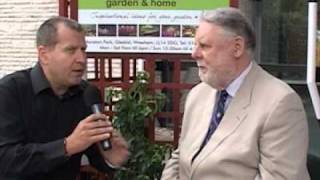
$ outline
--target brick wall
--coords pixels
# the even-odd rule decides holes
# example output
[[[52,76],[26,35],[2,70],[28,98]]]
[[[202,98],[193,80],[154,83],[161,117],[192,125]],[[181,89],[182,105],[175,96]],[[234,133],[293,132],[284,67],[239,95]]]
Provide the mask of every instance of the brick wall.
[[[37,56],[35,46],[35,33],[37,28],[43,21],[49,17],[53,16],[58,15],[58,0],[0,0],[0,78],[5,75],[14,71],[22,69],[28,67],[32,66],[37,60]]]

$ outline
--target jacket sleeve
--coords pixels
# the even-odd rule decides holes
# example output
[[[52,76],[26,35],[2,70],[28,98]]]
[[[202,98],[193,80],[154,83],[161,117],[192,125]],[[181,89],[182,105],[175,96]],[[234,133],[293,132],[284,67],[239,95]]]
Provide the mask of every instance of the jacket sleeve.
[[[179,147],[174,151],[172,152],[171,157],[166,163],[164,170],[163,169],[161,180],[178,180],[179,178]]]
[[[188,120],[191,119],[187,117],[189,112],[192,108],[193,107],[192,103],[197,96],[198,95],[194,95],[195,89],[197,88],[193,88],[189,93],[187,96],[187,97],[184,109],[184,113],[182,122],[182,126],[179,140],[179,144],[178,148],[174,151],[172,152],[171,157],[166,163],[164,170],[163,169],[161,180],[178,180],[180,179],[179,175],[180,163],[179,165],[180,153],[180,145],[183,140],[184,139],[186,134],[188,131],[189,124]]]
[[[116,170],[112,168],[106,163],[106,162],[103,158],[99,151],[97,146],[95,144],[89,147],[85,152],[85,153],[89,160],[90,164],[91,165],[95,167],[97,169],[102,172],[108,173],[109,174],[114,172]]]
[[[308,146],[308,129],[306,117],[302,103],[297,94],[293,92],[280,99],[268,116],[267,120],[264,124],[259,142],[260,150],[260,162],[258,166],[259,170],[259,174],[257,175],[256,180],[303,180],[301,179],[308,180],[309,178],[308,172],[306,168],[306,161]]]

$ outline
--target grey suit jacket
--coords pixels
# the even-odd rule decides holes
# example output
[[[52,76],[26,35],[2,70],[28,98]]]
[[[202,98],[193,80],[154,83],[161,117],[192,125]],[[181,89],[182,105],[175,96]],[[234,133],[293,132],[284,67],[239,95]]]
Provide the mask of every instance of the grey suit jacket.
[[[192,163],[191,160],[199,148],[206,134],[210,121],[216,94],[216,90],[204,83],[199,84],[191,90],[186,101],[181,133],[178,147],[172,154],[171,159],[167,161],[161,180],[238,180],[310,180],[306,167],[306,160],[308,145],[308,133],[306,117],[302,103],[298,95],[285,83],[277,79],[270,75],[256,64],[254,62],[252,67],[236,94],[233,98],[220,124],[209,141]]]

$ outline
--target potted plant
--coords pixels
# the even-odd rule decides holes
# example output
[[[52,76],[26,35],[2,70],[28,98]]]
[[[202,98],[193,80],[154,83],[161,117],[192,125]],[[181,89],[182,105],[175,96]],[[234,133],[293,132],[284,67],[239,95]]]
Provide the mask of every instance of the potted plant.
[[[165,100],[165,95],[161,93],[155,93],[148,90],[149,74],[143,71],[138,73],[136,79],[129,89],[123,90],[118,90],[114,88],[106,88],[106,102],[113,103],[115,114],[113,118],[113,126],[120,131],[129,144],[129,149],[131,154],[125,167],[114,174],[114,179],[119,180],[129,179],[132,180],[151,180],[160,179],[161,173],[164,166],[164,160],[170,153],[172,148],[168,145],[160,145],[152,142],[147,138],[145,136],[146,121],[154,116],[154,114],[160,110],[164,106]]]

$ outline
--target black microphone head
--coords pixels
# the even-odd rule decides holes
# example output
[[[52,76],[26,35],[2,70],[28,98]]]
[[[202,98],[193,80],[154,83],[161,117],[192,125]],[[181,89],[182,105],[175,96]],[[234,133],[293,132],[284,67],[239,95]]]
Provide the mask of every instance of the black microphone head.
[[[102,104],[102,102],[101,95],[99,90],[96,86],[90,85],[88,85],[85,90],[83,96],[85,102],[87,106],[91,107],[92,105],[97,104]]]

